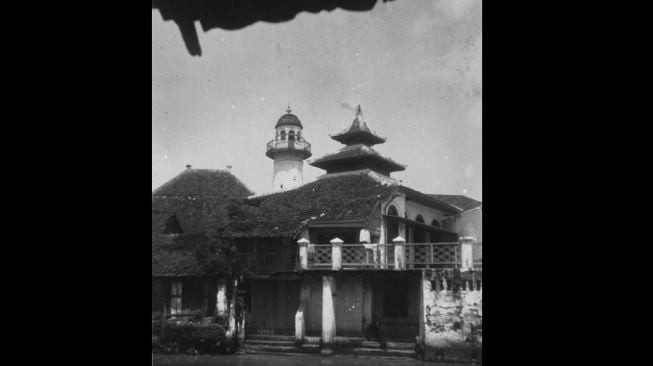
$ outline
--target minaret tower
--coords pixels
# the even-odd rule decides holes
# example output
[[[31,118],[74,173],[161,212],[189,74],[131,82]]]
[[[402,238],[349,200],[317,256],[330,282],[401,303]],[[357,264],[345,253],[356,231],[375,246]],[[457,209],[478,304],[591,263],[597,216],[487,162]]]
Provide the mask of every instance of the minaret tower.
[[[303,127],[298,117],[291,113],[290,105],[288,106],[287,113],[280,117],[275,127],[276,133],[275,138],[267,144],[267,150],[266,155],[274,160],[273,183],[273,191],[280,191],[295,188],[303,184],[303,161],[311,156],[311,145],[303,138],[302,133]]]

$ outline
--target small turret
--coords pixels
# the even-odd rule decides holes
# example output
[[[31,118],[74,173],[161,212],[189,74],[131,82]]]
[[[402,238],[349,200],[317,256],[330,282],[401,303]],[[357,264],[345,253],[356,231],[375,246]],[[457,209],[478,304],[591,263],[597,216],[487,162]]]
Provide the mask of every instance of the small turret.
[[[267,144],[266,156],[274,160],[273,185],[273,191],[292,189],[303,184],[303,161],[311,156],[311,145],[302,136],[303,127],[298,117],[292,113],[289,105],[286,113],[279,118],[275,127],[275,138]]]

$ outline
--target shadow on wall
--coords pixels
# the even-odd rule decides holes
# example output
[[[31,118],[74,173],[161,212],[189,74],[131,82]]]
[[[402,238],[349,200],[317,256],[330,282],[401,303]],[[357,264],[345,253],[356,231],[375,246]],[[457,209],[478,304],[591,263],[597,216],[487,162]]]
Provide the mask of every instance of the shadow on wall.
[[[389,2],[394,0],[152,0],[152,9],[158,9],[165,21],[172,20],[177,24],[189,53],[194,56],[201,56],[201,48],[195,26],[195,21],[199,21],[204,32],[214,28],[219,28],[227,30],[235,30],[240,29],[260,21],[276,23],[291,20],[298,14],[304,11],[315,13],[325,10],[331,11],[337,8],[352,11],[368,11],[374,8],[377,1]]]

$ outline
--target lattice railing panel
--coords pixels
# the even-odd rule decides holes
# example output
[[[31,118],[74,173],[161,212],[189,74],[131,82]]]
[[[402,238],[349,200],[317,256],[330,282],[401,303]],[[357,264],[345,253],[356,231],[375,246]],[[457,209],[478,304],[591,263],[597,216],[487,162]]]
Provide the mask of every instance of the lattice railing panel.
[[[405,255],[406,263],[408,268],[456,267],[460,266],[460,243],[410,243],[406,244]]]
[[[433,251],[432,258],[432,263],[442,263],[457,262],[459,257],[458,249],[460,245],[456,244],[457,245],[436,245],[432,246]]]
[[[314,252],[312,256],[312,265],[331,265],[332,261],[332,247],[329,243],[325,245],[315,245]]]
[[[366,262],[374,259],[369,258],[373,253],[366,253],[366,248],[362,245],[342,245],[342,265],[355,264],[361,265],[368,263]]]

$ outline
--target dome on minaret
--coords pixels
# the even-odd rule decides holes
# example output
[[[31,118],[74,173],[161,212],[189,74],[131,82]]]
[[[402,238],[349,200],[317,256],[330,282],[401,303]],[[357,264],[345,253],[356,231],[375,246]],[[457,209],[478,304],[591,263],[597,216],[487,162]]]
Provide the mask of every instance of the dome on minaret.
[[[281,116],[277,122],[275,128],[281,126],[288,125],[292,125],[297,126],[301,128],[303,128],[301,122],[297,116],[291,113],[290,105],[286,111],[287,113]]]

